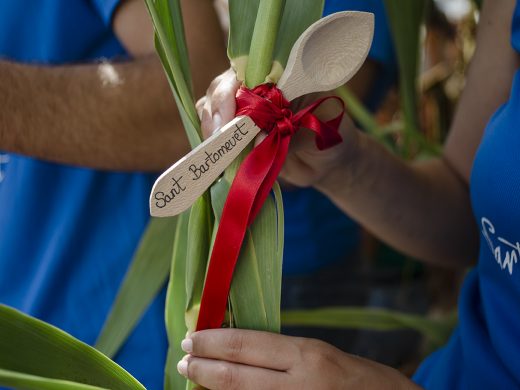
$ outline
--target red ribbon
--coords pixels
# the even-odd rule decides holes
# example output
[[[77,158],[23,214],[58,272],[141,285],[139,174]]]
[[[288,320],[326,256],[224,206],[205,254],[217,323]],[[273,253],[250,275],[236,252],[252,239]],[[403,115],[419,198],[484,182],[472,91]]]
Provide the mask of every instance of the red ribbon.
[[[295,114],[290,109],[290,104],[283,96],[282,91],[272,84],[263,84],[251,90],[243,87],[237,92],[237,116],[246,115],[252,118],[256,125],[268,133],[266,139],[253,149],[243,162],[232,184],[224,206],[208,268],[197,326],[197,330],[220,328],[224,320],[231,281],[247,228],[252,224],[269,194],[281,170],[287,155],[291,138],[301,127],[312,130],[316,135],[316,146],[321,150],[332,147],[343,141],[338,131],[344,113],[344,104],[340,98],[332,96],[320,99]],[[337,100],[343,109],[337,117],[327,122],[320,121],[313,113],[321,104],[330,99]]]

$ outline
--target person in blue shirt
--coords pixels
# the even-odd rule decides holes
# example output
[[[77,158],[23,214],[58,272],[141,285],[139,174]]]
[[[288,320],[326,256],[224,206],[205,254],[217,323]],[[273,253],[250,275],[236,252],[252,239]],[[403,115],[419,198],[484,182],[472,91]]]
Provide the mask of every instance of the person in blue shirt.
[[[142,0],[44,0],[28,3],[15,0],[0,1],[0,301],[50,323],[92,345],[96,339],[148,219],[148,197],[155,175],[185,153],[187,143],[159,62],[154,52],[151,25]],[[286,273],[308,273],[344,257],[355,241],[355,227],[320,193],[295,191],[287,204],[288,242]],[[149,389],[161,388],[167,344],[164,328],[164,292],[153,303],[136,329],[115,358]],[[213,77],[227,67],[223,37],[210,1],[199,2],[183,0],[196,94],[201,95]],[[367,63],[353,87],[360,97],[369,95],[370,80],[380,71],[376,62],[384,63],[389,57],[387,27],[377,27],[371,62]],[[311,231],[317,221],[314,217],[328,213],[331,223],[320,226],[325,234],[311,243],[301,220],[293,220],[310,202],[319,204],[316,214],[305,223]],[[382,0],[328,1],[326,12],[350,8],[373,11],[383,21]],[[315,255],[333,232],[349,234],[350,239],[335,247],[328,259],[319,263]],[[303,248],[300,238],[303,232],[310,247]]]
[[[388,243],[412,256],[435,264],[454,267],[475,266],[467,275],[459,299],[459,324],[446,346],[429,356],[411,380],[389,367],[344,353],[325,343],[313,340],[245,330],[223,329],[196,332],[181,343],[187,355],[177,366],[180,372],[209,390],[224,388],[254,388],[273,389],[413,389],[421,387],[428,389],[520,389],[520,155],[517,150],[520,143],[520,72],[520,1],[504,0],[500,2],[484,1],[481,11],[476,51],[463,94],[442,157],[411,164],[401,161],[372,139],[360,132],[346,119],[341,127],[345,142],[313,158],[314,145],[301,138],[298,150],[293,151],[284,168],[283,177],[294,185],[314,187],[331,199],[335,204]],[[218,102],[231,106],[237,85],[231,85]],[[304,164],[297,162],[307,156]]]
[[[95,342],[137,244],[149,217],[148,198],[156,174],[187,152],[188,144],[160,63],[155,53],[150,19],[142,0],[40,0],[36,1],[2,0],[0,4],[0,195],[0,301],[55,325],[91,345]],[[152,305],[116,359],[150,389],[161,389],[167,344],[164,326],[164,296],[160,296]],[[211,80],[228,67],[224,40],[211,3],[190,1],[184,1],[196,92],[201,95]]]

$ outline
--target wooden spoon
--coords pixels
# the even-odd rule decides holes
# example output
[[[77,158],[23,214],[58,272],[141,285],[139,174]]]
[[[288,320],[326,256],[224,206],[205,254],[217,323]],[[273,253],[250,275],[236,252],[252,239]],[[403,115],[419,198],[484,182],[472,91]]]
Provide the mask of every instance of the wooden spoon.
[[[291,101],[306,94],[332,90],[346,83],[361,67],[367,56],[372,42],[374,27],[374,14],[348,11],[333,14],[316,22],[307,29],[296,42],[291,52],[287,66],[278,84],[287,100]],[[153,187],[150,199],[150,207],[151,215],[157,217],[165,217],[177,215],[189,208],[213,183],[240,153],[256,136],[261,131],[248,116],[239,116],[218,130],[209,138],[176,163],[160,176]]]

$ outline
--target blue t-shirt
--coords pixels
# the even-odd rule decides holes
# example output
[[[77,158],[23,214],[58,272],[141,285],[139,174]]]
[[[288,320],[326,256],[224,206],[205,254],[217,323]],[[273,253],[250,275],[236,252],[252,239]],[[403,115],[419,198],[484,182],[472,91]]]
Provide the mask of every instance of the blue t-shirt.
[[[478,264],[466,278],[459,301],[459,312],[460,324],[447,345],[428,358],[419,369],[414,379],[427,389],[520,389],[520,181],[520,155],[517,150],[520,143],[519,125],[520,121],[520,73],[516,72],[509,101],[493,116],[487,127],[475,159],[471,180],[471,197],[474,214],[480,230],[480,251]],[[512,45],[520,53],[520,6],[517,2],[513,24]]]
[[[308,274],[334,263],[347,260],[349,254],[358,248],[359,238],[359,226],[335,206],[326,196],[311,188],[287,190],[283,193],[285,217],[285,244],[283,270],[285,276]],[[380,78],[377,83],[369,102],[371,107],[375,108],[382,95],[394,78],[395,60],[392,39],[386,17],[383,0],[326,0],[324,15],[346,10],[371,12],[375,14],[375,27],[374,38],[369,57],[383,65]]]
[[[148,199],[154,177],[146,174],[110,173],[49,163],[13,154],[0,154],[0,167],[2,180],[0,184],[0,301],[56,325],[87,343],[95,342],[139,239],[148,220]],[[111,17],[118,0],[40,0],[36,1],[2,0],[0,4],[0,58],[14,61],[50,65],[85,62],[103,58],[125,57],[126,53],[112,32]],[[116,359],[150,389],[162,388],[163,370],[167,345],[164,327],[164,305],[162,295],[152,306]],[[0,108],[1,115],[9,115]]]

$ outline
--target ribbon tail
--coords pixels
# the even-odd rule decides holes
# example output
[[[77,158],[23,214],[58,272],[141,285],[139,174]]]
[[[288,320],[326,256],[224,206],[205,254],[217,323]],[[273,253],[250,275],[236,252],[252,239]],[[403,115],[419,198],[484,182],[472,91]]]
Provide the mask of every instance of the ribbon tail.
[[[259,191],[254,201],[251,214],[250,215],[249,226],[252,224],[261,210],[274,185],[285,162],[288,153],[291,137],[282,137],[279,142],[280,144],[277,155],[276,155],[272,165],[265,179],[259,189]]]
[[[259,146],[254,149],[244,161],[233,182],[225,203],[209,264],[201,302],[201,307],[197,324],[197,330],[220,328],[224,320],[232,277],[240,252],[257,194],[272,166],[275,161],[279,145],[279,138],[272,134],[265,139]]]
[[[342,138],[338,131],[340,125],[345,113],[345,106],[343,101],[337,96],[329,96],[318,100],[295,115],[294,119],[298,124],[300,126],[312,130],[316,135],[316,145],[320,151],[334,146],[342,142]],[[341,110],[337,117],[325,122],[320,121],[313,113],[316,109],[328,100],[335,100],[341,105]]]

